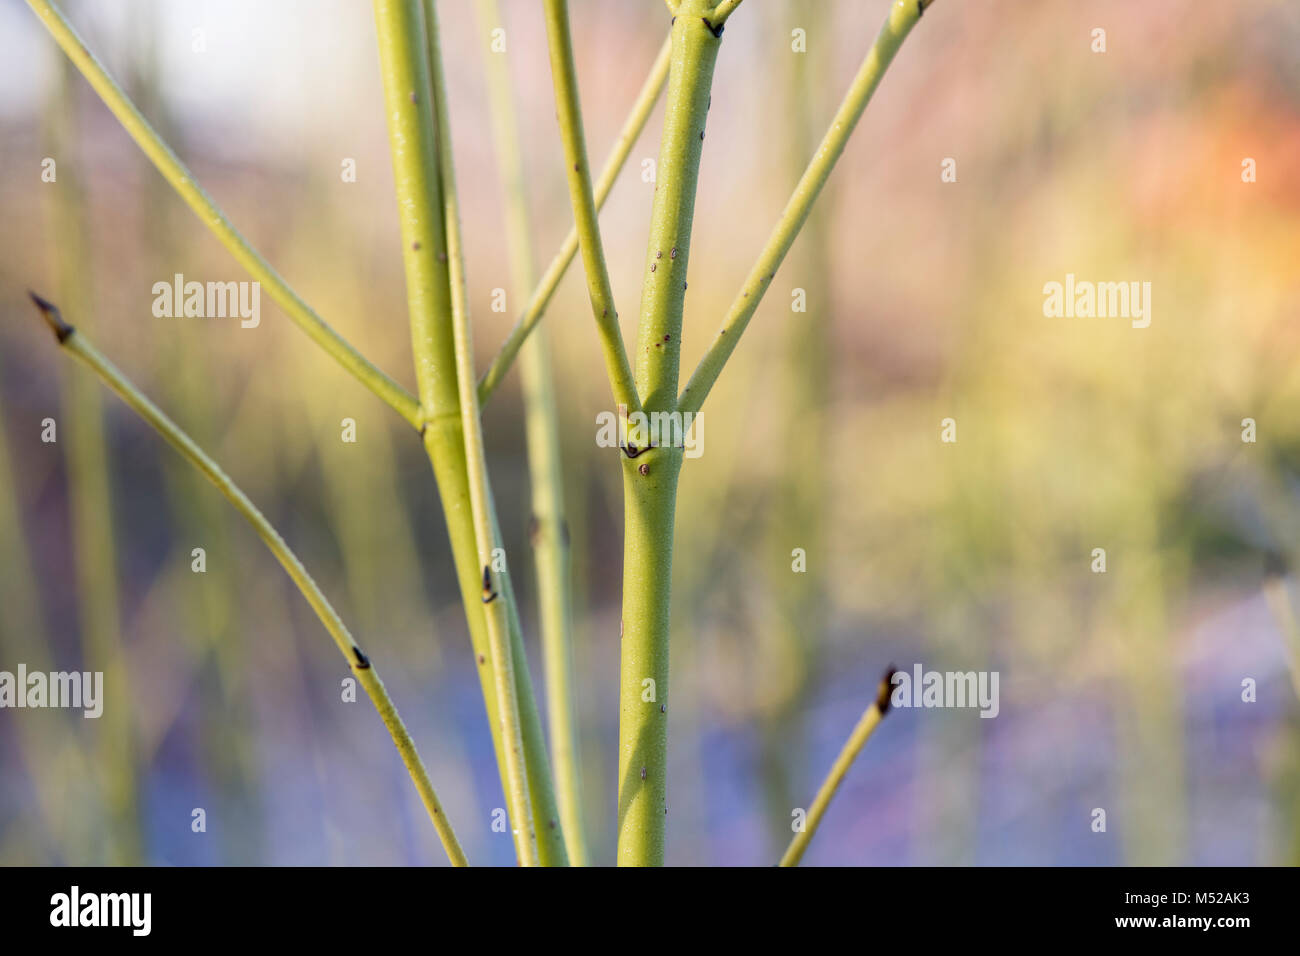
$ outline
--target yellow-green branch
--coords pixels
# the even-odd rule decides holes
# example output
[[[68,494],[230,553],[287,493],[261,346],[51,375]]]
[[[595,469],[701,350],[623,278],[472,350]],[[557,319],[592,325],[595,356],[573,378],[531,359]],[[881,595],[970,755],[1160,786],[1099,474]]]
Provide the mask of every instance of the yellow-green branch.
[[[884,676],[878,688],[877,697],[864,712],[834,763],[828,775],[820,787],[808,812],[803,829],[795,834],[779,865],[783,867],[798,866],[830,803],[855,759],[890,708],[891,680],[894,672],[892,667]]]
[[[397,411],[414,428],[422,424],[416,399],[364,357],[313,310],[239,232],[167,144],[158,135],[131,100],[106,71],[61,12],[50,0],[27,0],[52,36],[160,173],[230,253],[286,312],[292,321],[371,392]]]
[[[621,333],[600,232],[587,154],[566,0],[545,0],[545,15],[558,120],[566,161],[566,175],[586,274],[591,307],[600,336],[607,372],[616,402],[631,411],[640,410],[641,405]]]
[[[380,677],[318,585],[278,532],[224,470],[81,334],[63,320],[56,306],[32,293],[33,299],[63,349],[84,362],[99,378],[217,488],[256,531],[316,613],[374,705],[391,736],[453,866],[468,866],[468,861],[443,810],[418,750]]]
[[[402,238],[414,358],[424,418],[423,443],[434,472],[448,534],[503,788],[508,776],[506,746],[499,718],[500,710],[485,610],[481,600],[483,568],[472,510],[452,324],[450,282],[438,157],[434,146],[433,90],[420,0],[374,0],[374,12]],[[515,673],[533,811],[541,865],[565,865],[568,859],[558,819],[541,721],[527,667],[517,667]],[[519,660],[526,659],[508,578],[500,592],[510,612],[512,655]]]
[[[620,675],[618,861],[620,865],[663,865],[665,840],[671,572],[676,494],[683,448],[662,446],[622,460],[624,493],[624,549]],[[682,318],[695,200],[713,73],[721,40],[705,18],[711,8],[702,0],[681,0],[672,30],[671,66],[638,325],[636,386],[647,412],[670,412],[676,400]]]
[[[480,381],[479,388],[480,403],[485,403],[501,382],[524,342],[540,321],[557,287],[578,250],[579,237],[577,227],[571,230],[536,287],[523,314],[510,333]],[[633,146],[641,134],[667,79],[671,46],[670,37],[664,43],[612,148],[594,188],[594,200],[597,211],[602,208]]]
[[[808,216],[813,205],[845,147],[857,123],[899,48],[932,0],[895,0],[874,44],[868,53],[820,145],[795,188],[781,216],[748,276],[732,303],[716,337],[680,395],[678,406],[682,413],[698,413]]]
[[[535,866],[538,862],[536,838],[530,800],[511,642],[508,604],[498,588],[494,556],[505,553],[498,541],[492,507],[473,364],[472,331],[470,327],[465,261],[453,162],[448,103],[435,7],[432,0],[424,0],[425,32],[436,129],[435,144],[439,165],[451,302],[451,313],[463,437],[468,474],[471,508],[483,578],[483,597],[499,709],[498,718],[504,743],[506,771],[504,783],[518,858],[522,866]]]

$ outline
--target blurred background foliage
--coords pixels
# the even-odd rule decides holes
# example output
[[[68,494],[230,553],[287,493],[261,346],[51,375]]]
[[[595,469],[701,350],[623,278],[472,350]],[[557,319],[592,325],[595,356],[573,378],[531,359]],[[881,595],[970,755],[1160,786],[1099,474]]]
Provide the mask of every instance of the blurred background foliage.
[[[807,863],[1300,863],[1300,681],[1293,607],[1300,526],[1300,325],[1300,7],[1287,0],[942,3],[931,9],[892,69],[704,414],[704,456],[687,465],[680,497],[675,579],[669,861],[690,864],[772,864],[886,665],[1000,672],[1001,712],[898,710],[883,726],[840,791]],[[369,705],[340,701],[344,668],[291,583],[224,501],[83,370],[59,355],[24,297],[29,286],[45,293],[227,468],[297,549],[380,666],[415,735],[472,862],[511,861],[510,836],[491,832],[491,811],[503,803],[431,474],[408,428],[315,349],[265,297],[260,328],[230,320],[154,318],[153,282],[247,278],[167,188],[20,2],[6,0],[0,29],[0,668],[104,670],[108,689],[103,719],[58,710],[0,712],[0,863],[442,863],[443,856]],[[73,23],[243,231],[331,324],[409,388],[412,377],[398,236],[370,5],[359,0],[66,2]],[[693,368],[876,32],[886,2],[745,3],[725,31],[702,173],[682,364]],[[612,861],[621,511],[618,467],[595,442],[595,418],[610,402],[577,264],[548,311],[560,396],[579,627],[577,666],[589,835],[597,861]],[[490,41],[471,4],[442,4],[480,369],[520,311],[491,312],[493,290],[510,285],[483,72]],[[575,39],[592,155],[603,156],[668,29],[662,2],[573,0]],[[549,257],[571,226],[539,8],[505,0],[503,29],[518,99],[538,255]],[[516,375],[485,409],[491,470],[537,671],[526,464]],[[601,218],[627,338],[636,312],[661,108],[651,120]],[[1093,281],[1151,281],[1152,320],[1044,318],[1042,286],[1069,273]],[[357,443],[341,442],[341,419],[357,421]],[[40,441],[44,418],[57,420],[58,443]],[[41,182],[43,158],[57,160],[57,183]],[[806,549],[807,573],[791,572],[792,549]],[[1107,833],[1092,832],[1092,808],[1107,810]],[[946,417],[957,421],[957,443],[938,440]],[[191,572],[193,548],[206,549],[206,574]],[[1257,420],[1258,442],[1240,440],[1245,417]],[[1090,571],[1096,547],[1107,549],[1107,573]],[[957,182],[940,182],[944,158],[956,159]],[[1256,160],[1258,182],[1242,183],[1243,158]]]

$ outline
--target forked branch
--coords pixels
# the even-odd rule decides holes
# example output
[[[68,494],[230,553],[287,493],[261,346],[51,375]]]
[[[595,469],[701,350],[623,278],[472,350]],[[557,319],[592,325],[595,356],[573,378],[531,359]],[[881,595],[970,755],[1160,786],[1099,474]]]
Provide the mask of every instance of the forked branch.
[[[678,405],[682,413],[698,413],[763,297],[783,260],[801,229],[862,114],[899,48],[932,0],[895,0],[889,14],[830,125],[829,129],[797,185],[772,233],[731,306],[716,337],[680,395]]]

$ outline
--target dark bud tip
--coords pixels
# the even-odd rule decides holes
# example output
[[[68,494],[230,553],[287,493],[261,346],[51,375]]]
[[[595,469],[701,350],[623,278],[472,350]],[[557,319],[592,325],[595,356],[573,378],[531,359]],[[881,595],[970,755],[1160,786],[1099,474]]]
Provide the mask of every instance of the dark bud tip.
[[[51,302],[34,292],[29,290],[29,295],[33,302],[41,313],[47,324],[55,335],[58,342],[62,344],[74,333],[75,329],[63,320],[60,310]]]
[[[371,666],[369,659],[355,644],[352,649],[356,663],[357,669],[369,669]]]
[[[898,670],[891,664],[883,676],[878,689],[875,705],[883,717],[891,707],[892,679]]]

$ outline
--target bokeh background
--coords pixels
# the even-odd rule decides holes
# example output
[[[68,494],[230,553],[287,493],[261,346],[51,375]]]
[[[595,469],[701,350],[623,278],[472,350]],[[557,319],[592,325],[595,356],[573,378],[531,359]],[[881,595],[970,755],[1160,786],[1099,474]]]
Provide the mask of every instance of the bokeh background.
[[[809,850],[807,864],[1271,864],[1300,862],[1300,718],[1294,578],[1300,535],[1300,231],[1300,6],[1291,1],[937,2],[903,48],[705,411],[703,456],[685,466],[676,528],[668,861],[680,864],[772,864],[887,666],[1000,672],[1000,711],[897,710],[867,745]],[[504,806],[431,472],[410,428],[321,354],[264,295],[261,325],[152,316],[154,281],[247,279],[155,172],[20,1],[2,0],[0,41],[0,668],[104,670],[109,687],[101,720],[66,711],[0,711],[0,863],[445,864],[445,858],[372,708],[340,701],[344,664],[301,597],[242,520],[141,422],[55,347],[24,294],[40,289],[222,463],[284,533],[372,654],[412,729],[472,862],[511,862],[510,836],[491,831],[491,810]],[[395,204],[370,3],[293,0],[65,2],[71,21],[240,228],[314,307],[383,369],[413,388]],[[887,2],[748,2],[730,19],[719,59],[699,191],[682,369],[701,355],[877,30]],[[578,695],[589,837],[599,862],[613,861],[622,507],[617,452],[595,445],[595,416],[611,404],[577,263],[550,307],[576,579]],[[491,29],[503,26],[524,141],[535,248],[544,264],[571,226],[539,5],[503,0],[503,23],[484,23],[470,3],[441,3],[479,365],[484,368],[523,304],[492,312],[492,290],[510,283],[485,77]],[[661,0],[573,1],[574,29],[591,156],[602,160],[668,29]],[[492,475],[540,692],[519,377],[514,372],[485,412]],[[653,187],[642,171],[658,153],[660,103],[601,217],[626,339],[631,340]],[[1065,278],[1152,282],[1152,323],[1043,317],[1043,284]],[[207,573],[191,573],[192,548],[206,548]],[[357,421],[358,442],[340,441],[341,418]],[[791,549],[807,550],[807,573],[792,573]],[[57,183],[41,181],[43,158],[57,159]],[[946,417],[957,421],[957,443],[939,441]],[[57,420],[57,443],[41,442],[44,418]],[[1242,418],[1256,420],[1258,441],[1242,442]],[[1091,572],[1096,547],[1107,549],[1107,573]],[[943,159],[956,159],[957,182],[941,182]]]

